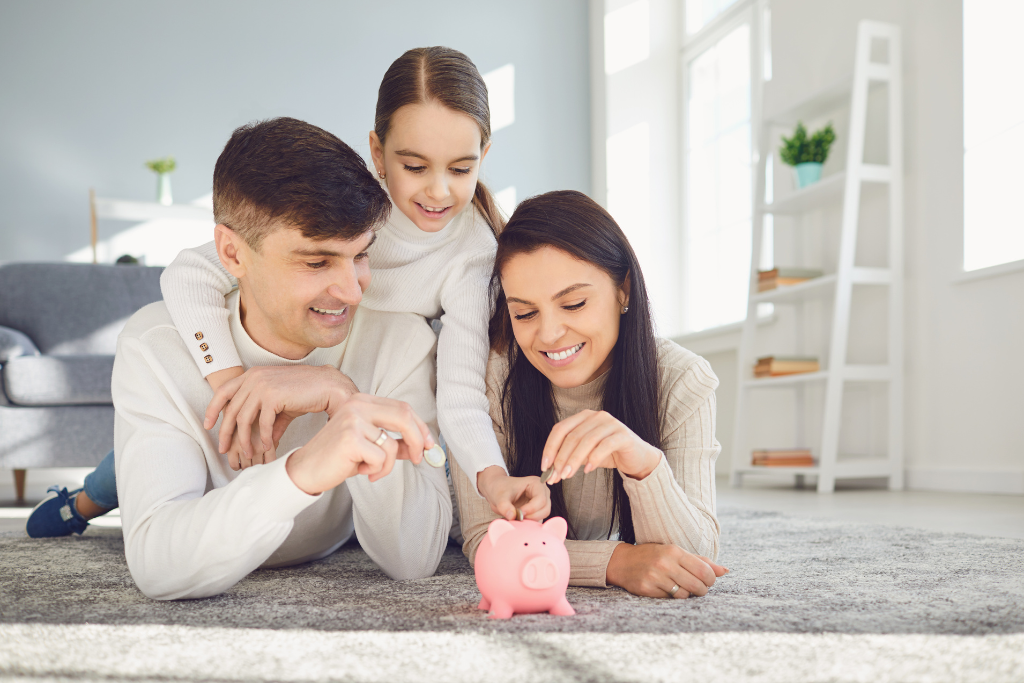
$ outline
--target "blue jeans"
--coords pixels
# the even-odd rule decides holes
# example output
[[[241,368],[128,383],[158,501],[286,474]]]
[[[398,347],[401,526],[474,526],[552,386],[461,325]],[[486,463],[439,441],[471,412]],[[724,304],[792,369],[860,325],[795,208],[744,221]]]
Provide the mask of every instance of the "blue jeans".
[[[97,468],[84,479],[84,490],[87,496],[97,505],[104,508],[113,509],[118,507],[114,461],[114,452],[110,451],[105,457]]]

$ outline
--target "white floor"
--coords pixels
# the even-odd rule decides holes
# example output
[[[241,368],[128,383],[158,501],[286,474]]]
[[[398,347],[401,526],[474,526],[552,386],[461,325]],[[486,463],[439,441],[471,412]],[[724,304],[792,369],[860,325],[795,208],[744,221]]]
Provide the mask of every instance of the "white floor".
[[[718,506],[738,507],[844,521],[899,525],[941,531],[1019,538],[1024,538],[1024,496],[918,491],[892,492],[880,489],[840,490],[830,494],[818,494],[813,488],[797,489],[790,484],[750,481],[739,489],[731,489],[725,477],[718,480]],[[80,486],[89,469],[69,468],[28,471],[26,497],[31,504],[45,497],[47,486],[59,483],[71,490]],[[32,507],[14,507],[13,477],[9,472],[0,470],[0,531],[21,530]],[[92,523],[103,526],[120,526],[120,517],[114,512]]]

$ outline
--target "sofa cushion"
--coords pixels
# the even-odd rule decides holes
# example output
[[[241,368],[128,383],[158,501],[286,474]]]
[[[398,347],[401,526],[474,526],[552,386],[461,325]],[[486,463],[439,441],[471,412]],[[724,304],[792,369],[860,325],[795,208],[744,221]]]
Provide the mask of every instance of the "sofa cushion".
[[[65,263],[10,263],[0,267],[0,325],[20,331],[32,341],[43,355],[115,354],[117,337],[127,319],[143,306],[161,299],[159,280],[162,268],[136,266]]]
[[[87,355],[83,356],[29,356],[13,358],[2,366],[2,373],[4,390],[10,403],[22,406],[53,406],[95,404],[111,405],[111,378],[114,359],[113,355]]]
[[[4,326],[0,326],[0,365],[13,357],[33,355],[38,355],[39,352],[34,343],[24,334],[18,331]]]

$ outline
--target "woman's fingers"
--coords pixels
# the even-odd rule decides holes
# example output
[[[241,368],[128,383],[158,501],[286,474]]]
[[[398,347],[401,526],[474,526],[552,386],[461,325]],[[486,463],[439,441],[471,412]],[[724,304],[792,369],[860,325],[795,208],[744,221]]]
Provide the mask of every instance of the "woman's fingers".
[[[712,586],[715,582],[716,578],[716,573],[704,559],[698,556],[683,551],[683,555],[680,559],[679,564],[688,572],[699,580],[708,587]]]
[[[589,418],[595,411],[585,410],[556,424],[549,435],[542,453],[541,469],[546,470],[554,465],[556,457],[562,446],[564,439],[580,424]],[[556,467],[556,473],[561,469]]]
[[[587,463],[594,450],[607,440],[613,439],[620,430],[621,424],[605,412],[592,414],[587,420],[579,424],[564,439],[554,462],[555,472],[552,478],[555,482],[570,478]],[[604,452],[611,453],[615,451],[620,440],[616,440],[607,447]]]
[[[717,577],[720,577],[731,571],[729,569],[721,565],[715,563],[707,557],[701,556],[697,556],[711,567]]]

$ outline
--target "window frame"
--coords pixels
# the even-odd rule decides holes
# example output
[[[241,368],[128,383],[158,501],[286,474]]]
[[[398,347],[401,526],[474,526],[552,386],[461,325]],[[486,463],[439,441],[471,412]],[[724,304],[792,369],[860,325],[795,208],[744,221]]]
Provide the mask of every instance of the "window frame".
[[[680,46],[678,58],[680,93],[680,100],[678,104],[680,146],[679,150],[680,206],[679,210],[680,248],[680,264],[687,264],[690,248],[688,213],[689,168],[687,163],[688,137],[688,104],[690,88],[689,64],[737,28],[745,24],[749,25],[750,47],[750,131],[751,167],[749,180],[751,197],[751,232],[754,226],[759,201],[757,197],[759,158],[764,80],[763,23],[766,9],[770,9],[770,0],[738,0],[692,35],[687,36],[685,8],[680,14]],[[684,276],[679,284],[683,337],[694,334],[713,335],[717,329],[726,332],[744,319],[733,321],[714,327],[695,330],[689,325],[690,317],[687,304],[690,292],[688,279]]]

